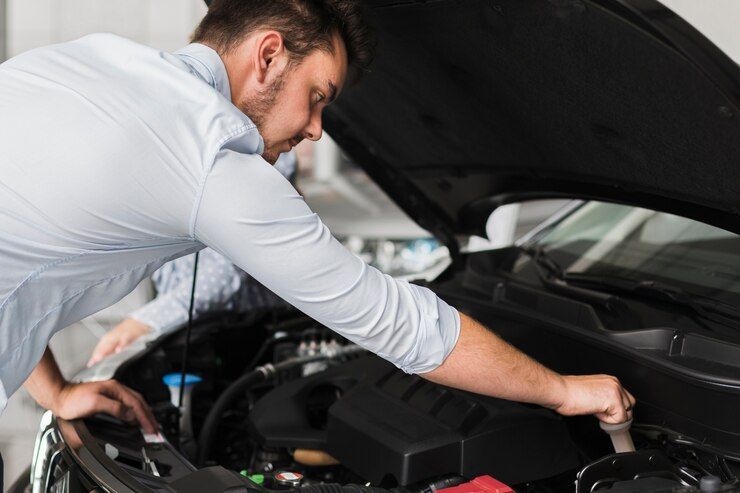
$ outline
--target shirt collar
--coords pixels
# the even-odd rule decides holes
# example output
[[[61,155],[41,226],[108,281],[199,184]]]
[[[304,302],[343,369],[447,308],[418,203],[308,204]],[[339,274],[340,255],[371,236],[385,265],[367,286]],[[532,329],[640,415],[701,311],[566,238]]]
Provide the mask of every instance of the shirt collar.
[[[221,93],[227,100],[231,102],[231,94],[228,76],[225,66],[221,58],[215,50],[201,43],[192,43],[177,51],[174,54],[190,67],[191,72],[198,77]],[[258,147],[256,153],[261,155],[264,150],[264,141],[258,133],[259,139]],[[251,122],[248,116],[244,114],[244,118]]]
[[[222,60],[216,51],[206,45],[199,43],[192,43],[179,50],[174,53],[176,55],[191,68],[192,72],[217,90],[229,101],[231,101],[231,95],[229,81],[225,66]]]

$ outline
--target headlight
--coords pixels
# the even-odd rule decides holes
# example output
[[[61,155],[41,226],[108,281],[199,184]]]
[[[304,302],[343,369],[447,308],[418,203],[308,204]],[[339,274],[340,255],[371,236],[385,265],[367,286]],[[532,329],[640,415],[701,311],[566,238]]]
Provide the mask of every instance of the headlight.
[[[43,493],[47,491],[46,486],[52,463],[59,455],[61,443],[61,439],[55,429],[51,426],[52,420],[52,413],[48,411],[42,415],[39,427],[39,431],[36,438],[32,460],[30,475],[30,482],[33,493]]]

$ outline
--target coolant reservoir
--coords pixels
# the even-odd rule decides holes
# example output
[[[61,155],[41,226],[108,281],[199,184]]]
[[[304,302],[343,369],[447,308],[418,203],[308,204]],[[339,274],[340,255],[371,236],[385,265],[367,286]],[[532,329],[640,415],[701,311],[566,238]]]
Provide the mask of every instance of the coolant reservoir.
[[[616,453],[633,452],[636,450],[635,449],[633,441],[629,431],[633,420],[629,420],[619,424],[609,424],[602,422],[600,422],[601,429],[605,431],[610,437]]]
[[[172,405],[180,409],[180,435],[182,440],[186,440],[193,437],[193,433],[191,419],[192,392],[195,385],[203,380],[196,375],[186,374],[184,380],[183,401],[181,406],[179,402],[180,394],[180,385],[182,381],[182,373],[172,373],[164,376],[163,381],[168,387],[170,392]]]

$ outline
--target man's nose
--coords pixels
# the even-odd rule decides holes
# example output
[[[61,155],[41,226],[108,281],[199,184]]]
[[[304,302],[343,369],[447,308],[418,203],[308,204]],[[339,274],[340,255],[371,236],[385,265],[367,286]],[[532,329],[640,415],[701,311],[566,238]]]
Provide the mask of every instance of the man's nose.
[[[305,128],[304,133],[305,138],[310,139],[308,140],[316,141],[320,139],[322,134],[322,123],[321,114],[320,112],[312,116],[307,127]]]

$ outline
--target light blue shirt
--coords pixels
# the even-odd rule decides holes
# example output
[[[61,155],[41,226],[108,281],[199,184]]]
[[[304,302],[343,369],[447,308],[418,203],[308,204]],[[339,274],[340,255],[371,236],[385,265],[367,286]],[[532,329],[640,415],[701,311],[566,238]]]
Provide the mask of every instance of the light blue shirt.
[[[196,319],[201,316],[213,311],[234,311],[239,313],[261,312],[288,307],[285,302],[223,256],[209,247],[200,251],[196,287],[193,300],[193,314]],[[131,313],[128,317],[147,325],[156,336],[172,332],[187,323],[194,270],[194,254],[170,261],[153,273],[152,278],[157,294],[155,298]],[[274,166],[287,179],[292,182],[296,172],[296,157],[294,152],[281,154]]]
[[[119,300],[164,263],[209,245],[299,310],[409,372],[424,372],[436,368],[452,350],[459,334],[459,314],[429,290],[393,279],[362,262],[338,243],[289,182],[260,156],[265,146],[253,122],[231,103],[226,70],[217,53],[203,45],[193,44],[171,55],[110,34],[97,34],[71,42],[30,51],[0,64],[0,409],[33,370],[53,333]]]

